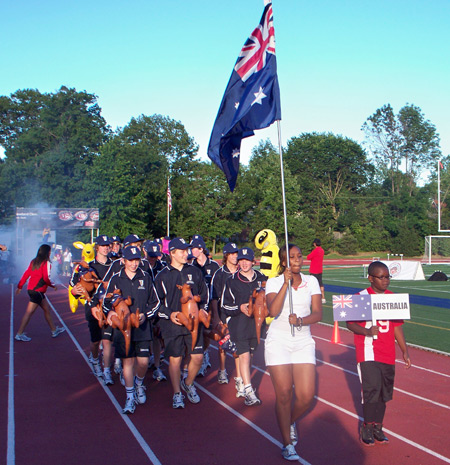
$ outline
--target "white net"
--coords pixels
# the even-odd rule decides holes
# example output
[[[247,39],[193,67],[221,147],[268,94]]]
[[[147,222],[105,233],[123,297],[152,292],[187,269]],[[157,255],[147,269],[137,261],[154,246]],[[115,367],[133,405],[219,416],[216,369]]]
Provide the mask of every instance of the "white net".
[[[425,236],[425,251],[423,259],[424,262],[429,264],[434,263],[446,263],[450,262],[450,235],[442,235],[438,236]]]

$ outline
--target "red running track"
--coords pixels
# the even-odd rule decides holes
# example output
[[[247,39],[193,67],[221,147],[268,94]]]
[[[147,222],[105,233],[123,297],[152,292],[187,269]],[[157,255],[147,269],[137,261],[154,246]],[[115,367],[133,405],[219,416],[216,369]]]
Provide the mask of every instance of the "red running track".
[[[12,286],[0,285],[1,363],[3,374],[0,381],[1,433],[1,463],[60,465],[102,463],[118,465],[134,463],[173,464],[287,464],[280,456],[281,443],[274,412],[274,396],[270,378],[264,370],[262,346],[254,356],[253,382],[263,403],[257,407],[245,407],[243,400],[235,397],[234,382],[224,386],[217,383],[217,350],[210,348],[213,365],[205,378],[196,378],[201,402],[195,406],[187,401],[185,410],[172,410],[170,382],[154,382],[149,371],[146,380],[148,401],[129,417],[120,413],[126,394],[117,379],[114,386],[106,388],[94,376],[87,361],[88,333],[82,308],[75,315],[70,312],[65,289],[48,292],[49,300],[67,331],[54,340],[39,310],[33,317],[26,331],[33,339],[29,344],[12,340],[28,301],[27,293],[12,297]],[[361,413],[359,380],[356,375],[355,358],[351,333],[341,330],[341,344],[331,344],[332,327],[316,324],[313,328],[317,351],[317,397],[311,410],[299,423],[300,440],[297,450],[303,464],[426,465],[450,463],[449,425],[450,413],[450,366],[448,357],[416,349],[410,348],[413,367],[408,371],[400,361],[397,365],[396,388],[393,401],[388,404],[384,426],[391,442],[386,446],[363,447],[359,442],[358,431]],[[231,357],[227,360],[227,369],[232,381],[234,363]]]

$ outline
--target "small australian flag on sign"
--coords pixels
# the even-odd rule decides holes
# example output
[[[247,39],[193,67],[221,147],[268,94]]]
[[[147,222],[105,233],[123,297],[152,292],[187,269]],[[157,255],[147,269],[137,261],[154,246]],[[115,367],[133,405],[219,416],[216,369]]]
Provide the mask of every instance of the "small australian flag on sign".
[[[367,295],[333,295],[333,313],[334,321],[368,321],[372,320],[371,297],[368,293]]]

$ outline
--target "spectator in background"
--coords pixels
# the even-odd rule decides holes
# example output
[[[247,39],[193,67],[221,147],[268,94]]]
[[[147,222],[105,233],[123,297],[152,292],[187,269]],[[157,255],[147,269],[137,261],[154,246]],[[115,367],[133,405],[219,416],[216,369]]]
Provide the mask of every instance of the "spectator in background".
[[[64,252],[63,255],[63,276],[67,276],[70,277],[72,273],[71,271],[72,261],[72,254],[69,248],[70,247],[66,247]]]
[[[319,283],[322,299],[322,303],[326,303],[323,284],[322,280],[323,266],[324,251],[321,245],[321,240],[317,238],[313,240],[313,249],[311,253],[307,255],[307,260],[311,260],[309,271],[310,275],[312,275],[316,277]]]

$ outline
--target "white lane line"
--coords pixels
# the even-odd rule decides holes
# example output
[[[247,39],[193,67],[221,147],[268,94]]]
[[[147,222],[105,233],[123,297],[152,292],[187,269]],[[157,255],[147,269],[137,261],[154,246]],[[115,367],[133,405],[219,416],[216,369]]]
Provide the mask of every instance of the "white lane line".
[[[14,326],[14,296],[13,285],[11,285],[11,300],[10,323],[9,357],[8,404],[7,449],[7,465],[15,465],[15,422],[14,399]]]
[[[98,381],[125,423],[151,462],[153,465],[162,465],[160,461],[132,422],[128,415],[122,414],[122,408],[117,401],[109,389],[97,378]],[[72,341],[91,370],[91,365],[84,351],[61,317],[47,297],[47,299],[53,311],[61,323],[65,328]]]
[[[390,430],[382,428],[387,432],[393,436],[405,442],[414,447],[440,459],[450,464],[450,459],[421,445],[402,436]],[[317,396],[314,397],[321,402],[348,415],[361,421],[363,421],[363,418],[339,406]],[[266,375],[271,376],[268,372],[264,370],[259,367],[252,365],[252,368],[264,373]],[[326,362],[321,362],[328,365],[341,370],[354,374],[353,372],[346,370],[342,369],[341,367],[335,366]],[[424,400],[445,408],[449,408],[448,406],[441,404],[436,403],[426,399],[421,398],[421,400]],[[211,344],[210,346],[216,350],[218,350],[217,347]],[[228,356],[232,357],[232,354],[227,353]],[[407,394],[417,397],[412,394],[408,393]]]
[[[441,376],[445,377],[450,378],[450,375],[442,372],[435,371],[428,368],[419,366],[412,363],[411,367],[422,370]],[[438,353],[446,356],[450,356],[450,354],[443,352],[433,350],[420,346],[412,344],[408,344],[409,347],[414,347],[426,351],[430,353]],[[351,349],[351,350],[355,350],[355,347],[352,345],[347,345],[339,342],[338,346],[340,346]],[[330,344],[330,340],[317,336],[313,336],[313,338],[324,341]],[[405,364],[404,360],[398,359],[395,362]],[[339,329],[344,329],[343,327]]]
[[[266,439],[281,449],[283,445],[277,440],[272,436],[254,423],[238,412],[220,399],[211,392],[199,384],[200,383],[195,382],[196,387],[200,390],[206,394],[217,403],[227,410],[260,434]],[[310,463],[300,457],[298,461],[304,465],[311,465]]]

